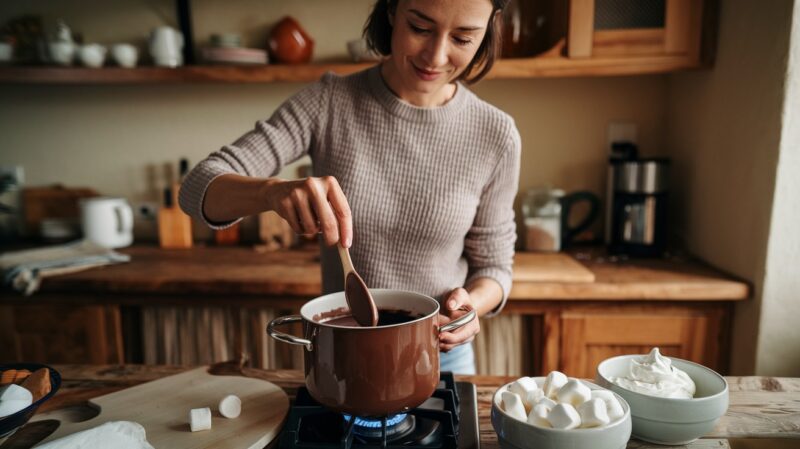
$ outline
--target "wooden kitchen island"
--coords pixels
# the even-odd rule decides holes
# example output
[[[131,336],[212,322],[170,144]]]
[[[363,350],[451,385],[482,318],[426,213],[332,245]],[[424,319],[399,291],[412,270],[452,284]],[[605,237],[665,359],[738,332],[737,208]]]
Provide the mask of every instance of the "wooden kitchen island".
[[[727,440],[746,438],[764,439],[765,447],[776,449],[800,446],[800,378],[747,377],[726,377],[730,387],[730,407],[711,434],[685,447],[692,449],[710,448],[723,449],[737,446]],[[56,365],[56,369],[61,373],[63,384],[56,396],[41,407],[39,414],[82,404],[88,399],[185,371],[190,367],[130,365]],[[495,449],[499,447],[490,419],[491,397],[498,387],[514,379],[513,377],[486,376],[457,376],[457,380],[473,382],[477,388],[479,423],[482,449]],[[297,388],[303,385],[302,372],[294,370],[263,370],[248,368],[240,369],[236,364],[216,364],[210,369],[213,374],[237,374],[264,379],[280,386],[293,398]],[[27,448],[41,439],[44,426],[31,422],[16,434],[0,445],[0,449],[12,449]],[[663,447],[631,440],[627,448],[656,448]],[[73,419],[81,413],[73,407],[70,415]]]
[[[196,247],[189,250],[167,250],[142,245],[119,250],[131,256],[131,262],[45,279],[39,292],[28,298],[4,291],[0,296],[0,361],[37,361],[53,363],[112,363],[137,362],[193,365],[233,359],[244,351],[258,368],[302,368],[301,352],[264,337],[265,323],[277,316],[296,313],[304,302],[319,295],[321,288],[318,248],[314,245],[295,250],[259,253],[250,247]],[[559,369],[573,376],[592,377],[598,362],[615,354],[644,353],[656,345],[667,355],[693,360],[725,373],[728,365],[730,326],[734,302],[749,298],[749,285],[688,257],[641,260],[613,259],[594,247],[564,255],[516,254],[513,288],[502,316],[484,321],[476,346],[482,373],[533,374]],[[204,360],[189,357],[185,346],[216,350]],[[561,273],[553,258],[566,258],[579,275]],[[197,334],[218,336],[195,342]],[[175,321],[168,328],[158,320]],[[154,345],[171,345],[166,351]],[[219,313],[225,314],[216,325]]]

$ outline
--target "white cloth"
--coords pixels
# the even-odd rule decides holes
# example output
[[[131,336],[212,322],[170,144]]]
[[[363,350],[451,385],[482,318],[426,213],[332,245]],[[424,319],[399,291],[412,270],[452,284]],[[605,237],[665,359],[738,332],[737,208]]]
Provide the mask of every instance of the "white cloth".
[[[26,295],[30,295],[38,289],[42,278],[79,271],[93,267],[116,263],[126,262],[130,261],[130,256],[102,247],[87,240],[81,240],[71,243],[28,250],[7,252],[0,255],[0,268],[3,278],[3,283]]]
[[[108,448],[121,449],[155,449],[147,442],[145,429],[138,423],[126,421],[112,421],[93,428],[72,434],[36,447],[38,449],[104,449]]]

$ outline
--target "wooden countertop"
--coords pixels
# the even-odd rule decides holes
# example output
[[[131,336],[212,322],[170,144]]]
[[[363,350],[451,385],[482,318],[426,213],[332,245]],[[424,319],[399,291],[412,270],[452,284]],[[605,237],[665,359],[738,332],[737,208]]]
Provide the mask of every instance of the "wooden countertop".
[[[746,377],[727,377],[730,390],[730,403],[728,411],[709,435],[685,447],[692,449],[709,448],[723,449],[730,447],[728,438],[768,438],[786,441],[800,439],[800,378]],[[131,365],[118,366],[96,365],[56,365],[56,369],[61,373],[63,383],[59,392],[40,408],[40,412],[78,405],[91,398],[190,369],[190,367]],[[490,421],[491,398],[496,388],[514,378],[493,376],[457,376],[459,380],[471,381],[477,386],[480,436],[482,449],[495,449],[499,446]],[[265,379],[283,387],[292,398],[298,388],[304,384],[301,371],[276,370],[240,369],[235,364],[216,364],[210,370],[216,374],[238,374]],[[0,441],[0,448],[27,448],[43,437],[40,426],[30,423],[4,443]],[[627,448],[659,448],[635,440],[631,440]]]
[[[276,296],[286,298],[308,299],[320,295],[321,284],[318,249],[314,246],[296,250],[260,253],[249,247],[196,247],[189,250],[166,250],[151,246],[134,246],[120,251],[133,256],[130,263],[92,269],[77,273],[49,278],[42,283],[42,293],[68,293],[100,295],[111,293],[134,295],[174,295],[248,297]],[[532,282],[516,278],[509,298],[516,300],[671,300],[689,301],[738,300],[749,298],[749,286],[744,282],[738,281],[696,261],[677,259],[635,260],[619,261],[596,255],[597,251],[588,253],[578,253],[579,261],[594,274],[595,282]],[[530,257],[518,257],[517,266],[524,262],[527,271],[535,270]]]

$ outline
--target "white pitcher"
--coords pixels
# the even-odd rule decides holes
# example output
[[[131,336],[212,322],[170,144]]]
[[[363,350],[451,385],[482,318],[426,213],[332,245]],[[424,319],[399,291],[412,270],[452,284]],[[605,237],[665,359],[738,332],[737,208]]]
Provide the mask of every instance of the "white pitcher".
[[[155,65],[163,67],[177,67],[183,65],[183,56],[182,52],[184,44],[184,38],[181,32],[169,26],[161,26],[153,29],[150,34],[149,43],[149,49]]]
[[[119,248],[129,246],[133,240],[133,214],[130,206],[124,198],[99,197],[84,199],[80,203],[82,224],[84,238],[107,248]]]

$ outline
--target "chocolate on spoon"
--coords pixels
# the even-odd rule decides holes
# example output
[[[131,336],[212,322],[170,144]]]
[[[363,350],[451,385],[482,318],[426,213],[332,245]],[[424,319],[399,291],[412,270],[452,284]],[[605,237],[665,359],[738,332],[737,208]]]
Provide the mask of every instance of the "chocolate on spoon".
[[[378,311],[374,301],[370,292],[362,278],[358,275],[354,268],[349,254],[349,250],[340,244],[337,244],[344,272],[345,293],[345,297],[351,312],[356,322],[361,326],[377,326],[378,322]]]

